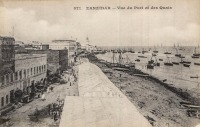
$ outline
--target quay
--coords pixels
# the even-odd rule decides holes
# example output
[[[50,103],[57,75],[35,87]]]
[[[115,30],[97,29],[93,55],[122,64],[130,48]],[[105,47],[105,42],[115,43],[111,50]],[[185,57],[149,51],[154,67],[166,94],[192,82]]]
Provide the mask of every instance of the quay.
[[[79,78],[78,82],[79,96],[66,96],[60,123],[59,127],[151,127],[151,124],[147,120],[136,108],[118,88],[112,83],[100,69],[100,68],[93,64],[85,60],[86,61],[79,65],[79,69],[78,74]]]

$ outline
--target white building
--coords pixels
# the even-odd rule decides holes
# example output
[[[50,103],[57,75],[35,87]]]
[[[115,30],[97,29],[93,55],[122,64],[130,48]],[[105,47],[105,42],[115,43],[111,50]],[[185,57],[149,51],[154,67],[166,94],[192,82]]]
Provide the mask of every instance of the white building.
[[[53,40],[51,44],[49,46],[50,49],[55,50],[60,50],[67,49],[68,51],[68,59],[69,57],[68,62],[68,66],[70,66],[74,64],[74,57],[77,53],[77,42],[74,40]]]

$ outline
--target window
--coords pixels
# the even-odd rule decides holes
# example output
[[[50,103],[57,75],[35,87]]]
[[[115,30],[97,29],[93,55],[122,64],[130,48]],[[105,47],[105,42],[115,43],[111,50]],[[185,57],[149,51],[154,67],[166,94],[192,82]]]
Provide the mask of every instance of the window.
[[[24,70],[24,78],[26,78],[26,70]]]
[[[13,81],[13,74],[10,74],[10,77],[12,83]]]
[[[41,73],[41,66],[39,66],[39,73]]]
[[[4,97],[2,97],[1,100],[1,105],[3,108],[4,104]]]
[[[37,72],[36,72],[38,75],[38,66],[37,68]]]
[[[32,71],[33,73],[33,68],[31,68],[31,75],[33,74]]]
[[[18,72],[15,72],[15,80],[18,80]]]
[[[19,71],[19,76],[21,80],[22,78],[22,71]]]
[[[4,85],[4,76],[1,77],[2,85]]]
[[[8,95],[6,95],[6,104],[8,104]]]
[[[29,69],[27,69],[27,77],[29,77]]]
[[[9,83],[9,74],[7,74],[6,77],[6,82]]]

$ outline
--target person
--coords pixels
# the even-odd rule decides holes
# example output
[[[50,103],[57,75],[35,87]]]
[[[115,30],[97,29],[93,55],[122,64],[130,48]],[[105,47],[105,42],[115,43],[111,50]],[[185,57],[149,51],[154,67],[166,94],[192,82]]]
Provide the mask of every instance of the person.
[[[36,107],[34,115],[36,119],[37,122],[38,120],[39,111],[37,107]]]
[[[45,98],[45,94],[43,92],[42,97],[42,101],[47,100]]]
[[[54,110],[53,115],[54,122],[55,121],[57,121],[57,111]]]

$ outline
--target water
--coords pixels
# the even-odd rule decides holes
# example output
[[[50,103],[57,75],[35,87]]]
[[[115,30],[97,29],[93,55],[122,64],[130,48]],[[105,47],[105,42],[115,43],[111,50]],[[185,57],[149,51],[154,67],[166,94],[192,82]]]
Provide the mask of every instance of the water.
[[[177,52],[177,50],[172,47],[157,47],[156,50],[158,50],[158,52],[156,58],[153,58],[154,62],[156,59],[160,64],[161,65],[153,68],[155,69],[147,69],[146,66],[149,60],[151,59],[152,53],[155,48],[154,47],[125,47],[121,47],[121,49],[132,49],[136,52],[134,53],[124,53],[123,56],[125,63],[127,55],[132,63],[133,62],[136,63],[136,68],[142,70],[142,71],[154,76],[161,80],[167,79],[166,83],[171,84],[175,87],[180,88],[183,90],[187,91],[189,93],[194,97],[200,97],[200,66],[194,65],[194,61],[200,63],[200,58],[195,58],[197,59],[191,58],[191,57],[194,52],[195,47],[182,47],[183,50],[178,50],[178,53],[179,53],[186,57],[182,59],[191,62],[190,67],[184,67],[182,64],[170,66],[165,66],[164,63],[168,61],[173,62],[181,62],[181,58],[175,57],[175,55]],[[105,54],[98,54],[97,57],[106,61],[111,62],[113,54],[109,52]],[[137,52],[140,51],[140,52],[143,50],[148,50],[149,52],[144,54]],[[197,48],[195,52],[200,53],[200,48]],[[173,53],[171,54],[162,54],[167,51]],[[190,76],[199,76],[199,78],[190,78]],[[140,58],[137,56],[145,56],[148,58]],[[140,62],[136,62],[135,59],[140,59]],[[115,54],[116,58],[117,59],[119,55]],[[163,59],[163,61],[159,61],[159,59]],[[108,49],[112,47],[107,47],[107,49]],[[116,48],[114,49],[118,49],[120,48]],[[149,49],[151,48],[150,52]],[[169,59],[166,58],[169,57]]]

